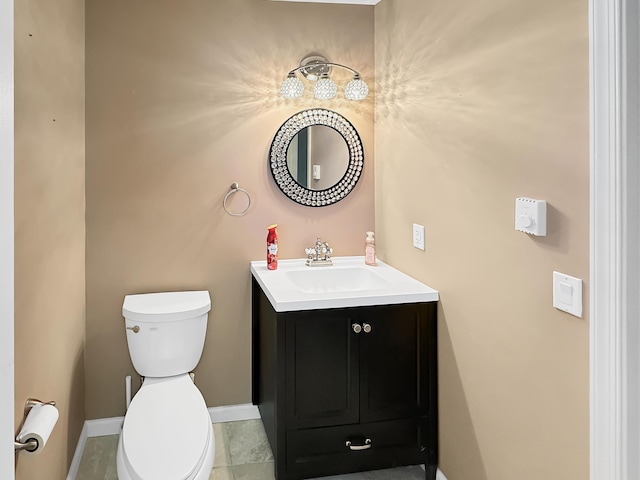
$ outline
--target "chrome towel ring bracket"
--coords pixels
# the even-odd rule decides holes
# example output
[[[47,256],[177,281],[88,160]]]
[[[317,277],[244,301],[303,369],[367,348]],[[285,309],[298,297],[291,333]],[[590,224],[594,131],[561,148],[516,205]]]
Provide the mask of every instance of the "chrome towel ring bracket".
[[[231,186],[229,191],[225,196],[223,202],[223,207],[226,213],[232,216],[242,216],[247,213],[251,206],[251,198],[247,190],[240,188],[238,183],[234,182]],[[247,205],[245,209],[240,212],[231,212],[227,205],[228,200],[231,195],[238,192],[241,192],[246,195],[247,199]]]

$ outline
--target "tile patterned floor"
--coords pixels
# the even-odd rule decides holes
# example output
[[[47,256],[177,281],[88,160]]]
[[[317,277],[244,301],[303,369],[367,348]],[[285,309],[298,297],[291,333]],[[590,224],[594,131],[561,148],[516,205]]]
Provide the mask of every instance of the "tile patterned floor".
[[[260,419],[243,421],[213,424],[216,441],[216,448],[214,464],[209,480],[274,480],[273,457]],[[88,438],[76,480],[117,480],[116,458],[118,435]],[[418,466],[400,468],[326,477],[320,480],[424,480],[424,470]]]

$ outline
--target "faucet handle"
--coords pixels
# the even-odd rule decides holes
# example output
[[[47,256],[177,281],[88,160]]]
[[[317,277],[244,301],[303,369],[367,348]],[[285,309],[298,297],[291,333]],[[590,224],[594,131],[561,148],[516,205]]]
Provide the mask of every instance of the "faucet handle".
[[[325,242],[324,245],[325,254],[325,258],[328,259],[330,258],[333,252],[333,249],[329,246],[328,242]]]
[[[315,254],[315,249],[311,248],[305,248],[305,253],[309,259],[312,259],[314,254]]]

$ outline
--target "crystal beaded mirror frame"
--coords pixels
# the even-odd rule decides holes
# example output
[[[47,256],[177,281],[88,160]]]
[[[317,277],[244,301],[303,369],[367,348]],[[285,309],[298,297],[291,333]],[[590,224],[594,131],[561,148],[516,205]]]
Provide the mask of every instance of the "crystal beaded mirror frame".
[[[364,157],[362,144],[358,132],[346,118],[336,112],[325,109],[310,109],[297,113],[284,122],[277,132],[270,148],[269,159],[270,170],[277,186],[287,197],[298,204],[313,207],[329,206],[345,198],[355,187],[361,175],[364,164]],[[302,186],[292,176],[287,164],[287,155],[289,146],[293,138],[303,129],[313,125],[324,125],[332,128],[344,138],[349,150],[349,164],[343,177],[331,187],[323,190],[312,190]]]

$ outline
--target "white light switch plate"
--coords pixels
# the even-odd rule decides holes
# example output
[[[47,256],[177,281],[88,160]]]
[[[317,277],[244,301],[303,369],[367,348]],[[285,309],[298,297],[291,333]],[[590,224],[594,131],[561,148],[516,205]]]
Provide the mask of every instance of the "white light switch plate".
[[[573,277],[554,271],[553,274],[553,306],[558,309],[582,318],[582,280],[578,278]]]

